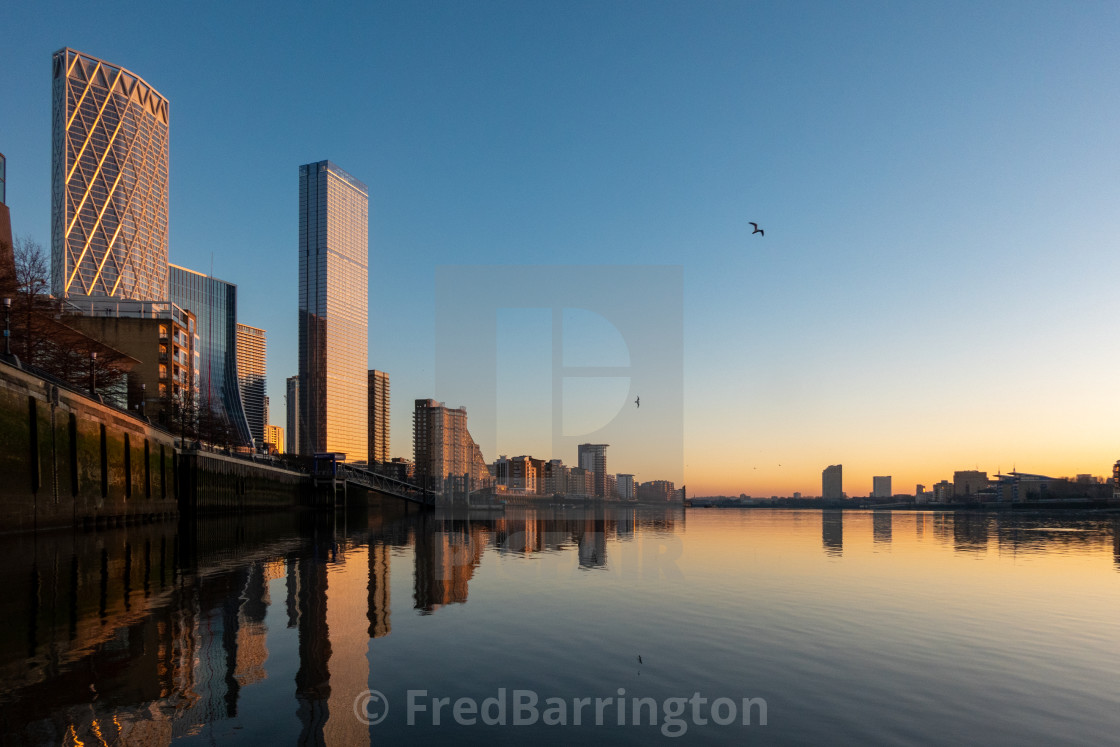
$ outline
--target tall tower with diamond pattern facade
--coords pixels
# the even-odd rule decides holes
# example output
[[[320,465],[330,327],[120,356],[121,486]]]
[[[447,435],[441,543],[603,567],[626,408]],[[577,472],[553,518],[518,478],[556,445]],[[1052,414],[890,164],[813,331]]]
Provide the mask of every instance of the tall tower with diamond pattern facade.
[[[52,135],[52,290],[55,296],[104,296],[143,300],[169,299],[168,226],[169,101],[138,76],[123,68],[67,47],[53,54]]]

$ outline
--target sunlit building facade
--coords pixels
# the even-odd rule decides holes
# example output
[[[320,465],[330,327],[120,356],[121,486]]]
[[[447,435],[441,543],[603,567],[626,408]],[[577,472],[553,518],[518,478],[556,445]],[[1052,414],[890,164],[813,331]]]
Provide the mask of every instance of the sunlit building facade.
[[[268,448],[270,452],[279,453],[284,453],[285,449],[285,436],[283,427],[269,424],[265,426],[265,444]]]
[[[390,462],[390,385],[388,373],[371,369],[368,374],[368,429],[369,449],[368,462],[371,466],[376,463],[384,464]]]
[[[170,296],[172,303],[193,313],[197,321],[200,380],[198,394],[199,409],[203,417],[221,418],[228,424],[233,440],[243,445],[252,444],[252,436],[242,400],[237,368],[237,285],[175,265],[169,265]]]
[[[169,101],[138,76],[123,68],[66,47],[53,55],[52,124],[52,194],[51,201],[52,289],[54,296],[111,296],[127,299],[166,301],[168,297],[168,225]]]
[[[327,452],[344,453],[351,462],[368,457],[368,187],[327,160],[300,166],[299,281],[299,443],[302,454]]]
[[[236,325],[237,377],[253,443],[257,446],[263,446],[265,442],[265,427],[268,423],[266,388],[266,332],[262,329],[239,323]]]
[[[446,498],[482,488],[490,484],[490,473],[479,448],[467,429],[467,413],[465,408],[450,408],[435,400],[419,399],[414,402],[414,438],[415,480],[417,484]]]

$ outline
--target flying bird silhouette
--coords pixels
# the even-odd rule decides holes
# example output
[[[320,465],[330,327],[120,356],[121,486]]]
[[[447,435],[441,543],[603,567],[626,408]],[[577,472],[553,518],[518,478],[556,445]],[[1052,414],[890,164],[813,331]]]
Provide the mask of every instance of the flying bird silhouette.
[[[753,222],[749,222],[754,228],[752,235],[755,233],[762,234],[760,235],[764,236],[764,230],[759,228],[757,223]]]
[[[641,665],[642,663],[642,658],[640,654],[638,656],[638,660]]]
[[[635,402],[636,408],[640,408],[640,396],[638,398],[637,396]]]

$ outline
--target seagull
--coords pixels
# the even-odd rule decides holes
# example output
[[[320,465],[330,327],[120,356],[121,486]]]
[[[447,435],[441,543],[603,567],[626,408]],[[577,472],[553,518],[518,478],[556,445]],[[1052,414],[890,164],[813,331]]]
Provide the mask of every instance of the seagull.
[[[758,224],[754,222],[749,222],[754,228],[751,234],[758,233],[764,236],[764,231],[758,227]]]
[[[643,664],[641,655],[638,655],[638,660],[640,664]]]
[[[635,402],[636,408],[639,408],[640,406],[640,395],[638,398],[637,396]]]

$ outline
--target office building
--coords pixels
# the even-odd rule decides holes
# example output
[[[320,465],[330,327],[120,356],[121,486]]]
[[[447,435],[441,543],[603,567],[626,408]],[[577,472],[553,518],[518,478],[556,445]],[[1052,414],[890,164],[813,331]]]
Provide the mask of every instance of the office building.
[[[353,462],[368,457],[368,193],[366,186],[327,160],[300,166],[299,199],[299,307],[300,449],[305,454],[328,452],[345,453]]]
[[[197,413],[191,405],[197,401],[199,379],[197,322],[193,313],[168,302],[114,300],[108,303],[104,298],[71,296],[62,306],[65,324],[134,359],[127,376],[127,410],[142,410],[151,420],[174,430],[187,426],[190,431],[197,422]],[[192,422],[182,423],[183,416]]]
[[[963,471],[955,471],[953,481],[953,494],[954,498],[972,498],[979,492],[988,487],[990,482],[985,471],[967,470]]]
[[[593,484],[594,496],[602,498],[607,496],[606,485],[607,463],[605,451],[609,444],[592,444],[588,443],[578,445],[578,466],[589,472],[593,472]]]
[[[376,370],[368,370],[368,446],[369,450],[368,461],[369,465],[389,463],[390,459],[390,383],[388,373]]]
[[[632,500],[636,498],[634,480],[634,475],[621,473],[616,476],[616,485],[618,497],[624,500]]]
[[[285,448],[284,433],[284,428],[274,425],[265,425],[265,437],[264,442],[269,451],[273,453],[284,453]]]
[[[237,378],[253,444],[259,448],[265,444],[265,427],[268,421],[266,390],[266,335],[265,330],[240,323],[236,323],[236,344]]]
[[[822,475],[822,499],[827,500],[840,500],[844,498],[842,483],[842,465],[832,465],[823,470]]]
[[[417,399],[414,405],[414,457],[415,480],[418,485],[445,496],[462,495],[490,484],[490,473],[479,448],[468,431],[466,408],[452,409],[432,399]]]
[[[298,375],[286,378],[286,453],[297,455],[301,454],[299,438],[300,429],[298,425],[300,389]]]
[[[169,102],[134,72],[66,47],[53,55],[51,241],[53,295],[60,298],[71,296],[109,296],[127,299],[162,301],[168,300],[168,224]]]
[[[252,445],[253,440],[241,395],[237,364],[237,285],[176,265],[169,265],[170,296],[172,303],[193,313],[197,323],[200,379],[198,401],[202,419],[208,417],[227,426],[233,441],[244,446]]]
[[[892,480],[891,476],[873,476],[873,488],[871,497],[876,498],[888,498],[892,496]]]

